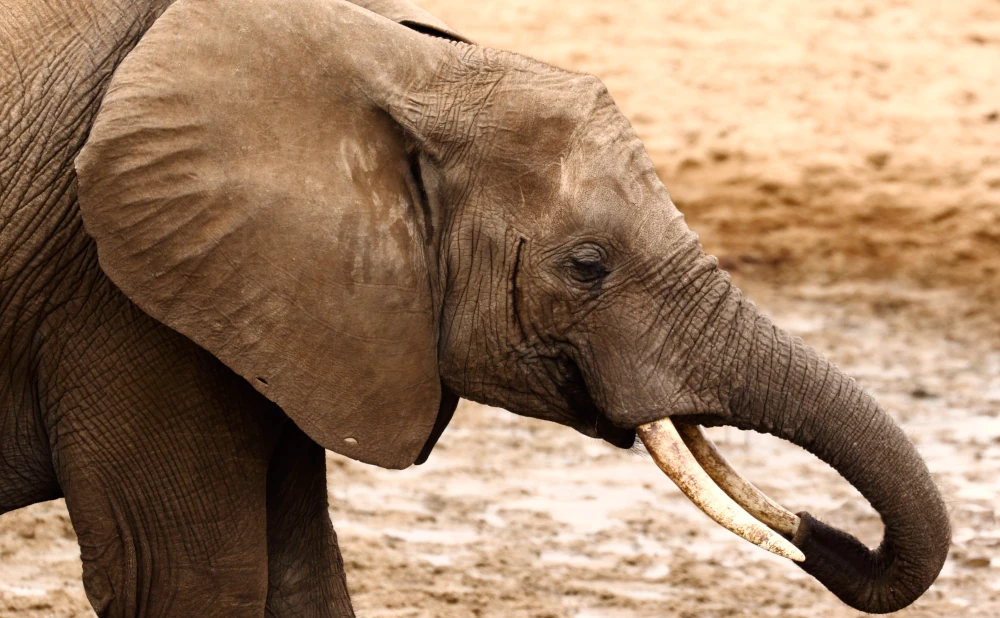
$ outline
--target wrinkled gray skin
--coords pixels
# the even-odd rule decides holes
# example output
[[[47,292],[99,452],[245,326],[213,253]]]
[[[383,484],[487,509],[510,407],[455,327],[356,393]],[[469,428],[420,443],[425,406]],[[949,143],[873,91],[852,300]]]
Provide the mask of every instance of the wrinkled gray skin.
[[[876,552],[805,514],[794,542],[808,558],[802,566],[848,604],[872,612],[891,612],[913,602],[935,579],[947,553],[950,532],[944,506],[922,461],[899,428],[854,381],[759,314],[697,243],[660,183],[640,142],[599,81],[510,54],[444,40],[440,24],[408,19],[419,33],[335,0],[182,0],[155,26],[109,84],[113,72],[170,2],[7,0],[0,14],[0,283],[0,513],[64,494],[80,541],[87,595],[102,616],[352,615],[335,536],[328,520],[322,446],[380,466],[403,467],[424,458],[454,409],[457,395],[564,424],[622,447],[631,446],[636,426],[663,417],[763,431],[799,444],[834,467],[869,499],[886,523],[885,541]]]

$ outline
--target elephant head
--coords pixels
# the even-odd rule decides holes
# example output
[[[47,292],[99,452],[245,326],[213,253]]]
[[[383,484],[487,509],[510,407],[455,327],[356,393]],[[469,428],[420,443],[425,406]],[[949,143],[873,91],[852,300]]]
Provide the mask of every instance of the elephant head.
[[[842,600],[862,610],[887,613],[908,605],[933,582],[948,552],[950,527],[944,505],[921,458],[899,428],[868,394],[815,351],[775,326],[739,293],[715,259],[705,254],[658,178],[642,145],[600,81],[507,53],[449,40],[431,27],[420,33],[338,0],[180,0],[157,22],[117,72],[78,165],[82,214],[108,276],[143,310],[203,346],[284,409],[313,439],[327,448],[376,465],[402,468],[424,458],[461,396],[561,423],[624,448],[633,445],[637,430],[656,458],[707,511],[757,542],[796,559]],[[786,514],[730,475],[692,425],[726,425],[766,432],[798,444],[834,467],[868,499],[885,520],[885,539],[876,551],[807,515]],[[769,529],[725,500],[701,466]]]

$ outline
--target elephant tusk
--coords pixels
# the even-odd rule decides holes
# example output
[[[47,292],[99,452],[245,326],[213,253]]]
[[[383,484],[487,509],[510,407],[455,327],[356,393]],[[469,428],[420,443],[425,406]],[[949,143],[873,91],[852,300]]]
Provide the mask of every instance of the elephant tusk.
[[[778,555],[801,563],[805,558],[801,551],[776,532],[765,526],[744,510],[715,484],[685,444],[671,420],[665,418],[637,427],[637,433],[659,467],[697,507],[722,526],[746,540]]]
[[[775,530],[789,536],[794,536],[799,526],[799,517],[790,512],[763,493],[735,470],[706,435],[700,425],[678,424],[676,428],[680,436],[700,465],[716,484],[739,505],[758,520]]]

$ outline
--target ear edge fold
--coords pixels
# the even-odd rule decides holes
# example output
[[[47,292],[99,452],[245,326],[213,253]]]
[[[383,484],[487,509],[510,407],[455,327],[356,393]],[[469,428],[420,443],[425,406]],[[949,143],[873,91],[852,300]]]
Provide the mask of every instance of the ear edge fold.
[[[437,36],[467,43],[473,42],[451,28],[442,21],[421,8],[403,0],[349,0],[355,4],[373,12],[419,32],[433,36]]]

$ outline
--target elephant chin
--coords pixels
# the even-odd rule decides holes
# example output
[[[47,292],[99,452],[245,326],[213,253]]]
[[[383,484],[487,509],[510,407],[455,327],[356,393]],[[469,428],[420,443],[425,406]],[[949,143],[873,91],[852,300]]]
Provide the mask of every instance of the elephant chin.
[[[599,437],[609,443],[621,449],[629,449],[635,444],[636,436],[636,431],[632,429],[628,429],[619,427],[610,422],[603,414],[597,414],[596,431]]]

